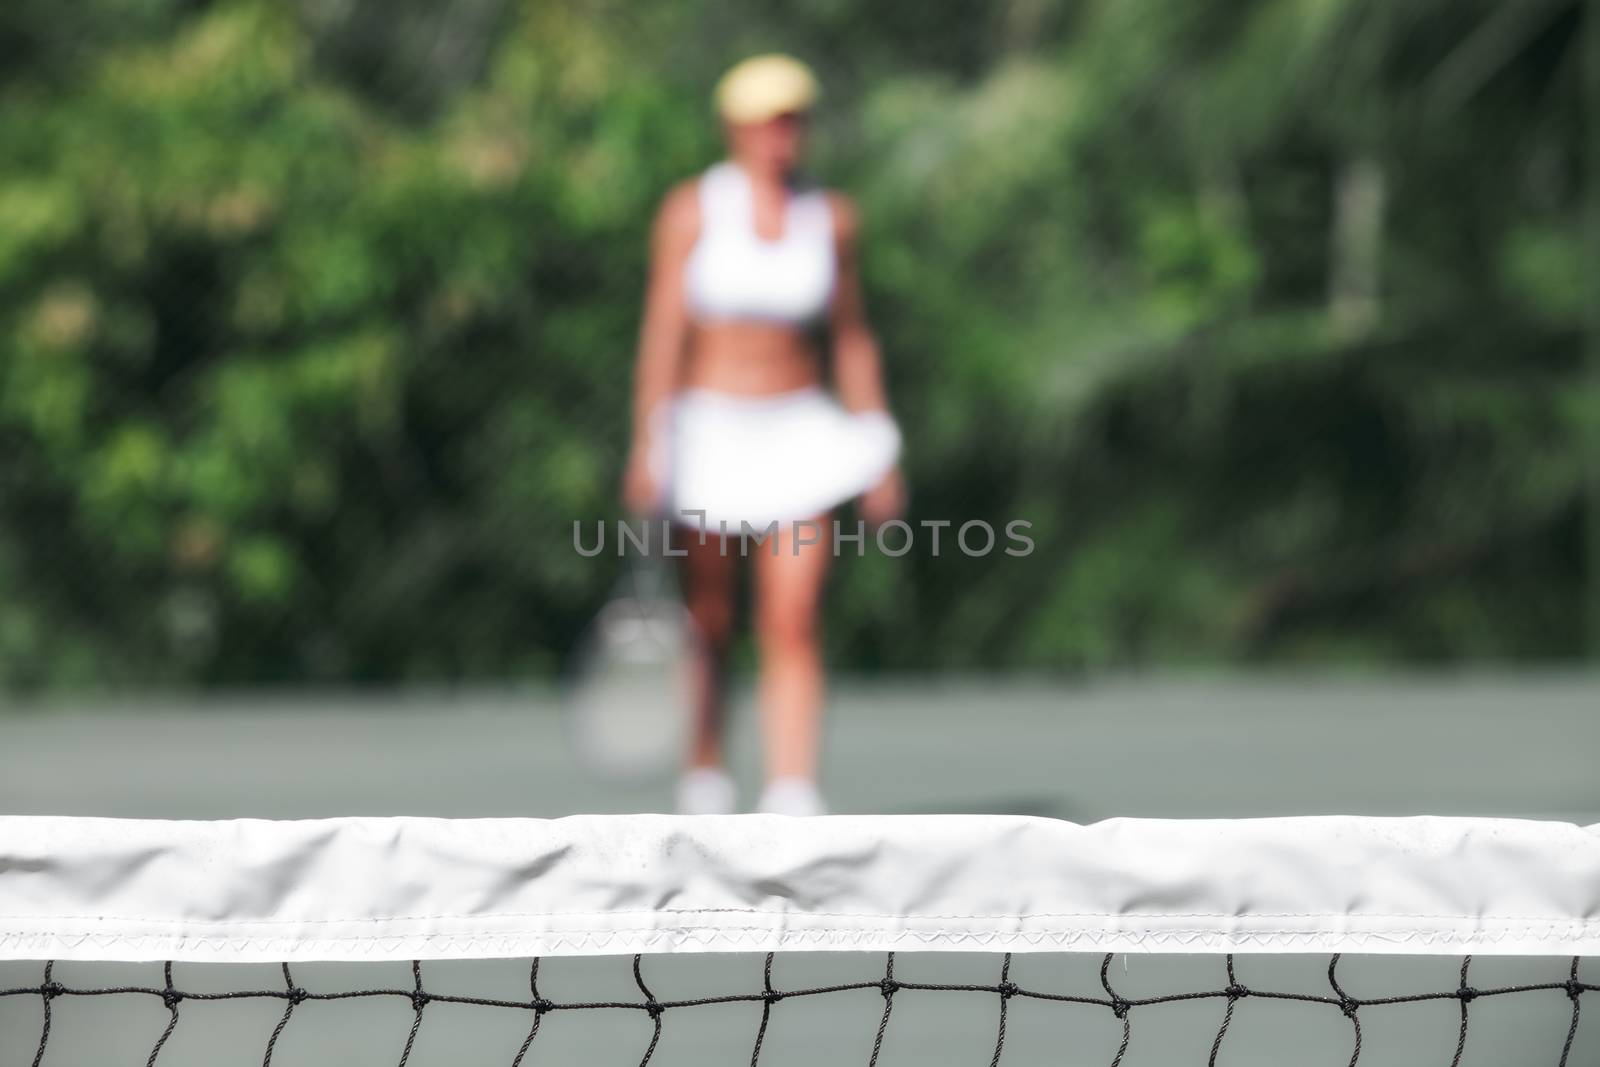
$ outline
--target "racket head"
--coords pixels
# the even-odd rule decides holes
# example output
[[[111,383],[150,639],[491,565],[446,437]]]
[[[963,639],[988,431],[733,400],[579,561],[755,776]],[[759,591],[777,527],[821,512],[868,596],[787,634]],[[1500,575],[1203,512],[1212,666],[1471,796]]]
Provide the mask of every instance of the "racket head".
[[[659,782],[681,770],[692,730],[689,677],[697,642],[692,620],[681,604],[664,562],[654,558],[635,562],[580,639],[569,664],[563,696],[563,718],[568,744],[580,767],[601,778],[627,784]]]

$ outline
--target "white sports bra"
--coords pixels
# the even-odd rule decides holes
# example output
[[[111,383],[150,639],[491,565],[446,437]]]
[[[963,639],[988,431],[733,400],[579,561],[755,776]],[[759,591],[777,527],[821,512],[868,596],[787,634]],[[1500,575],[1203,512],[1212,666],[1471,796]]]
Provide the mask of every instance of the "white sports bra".
[[[687,261],[685,282],[688,306],[697,319],[756,320],[801,325],[824,315],[832,296],[837,268],[832,213],[823,190],[803,187],[790,193],[781,239],[767,241],[755,232],[753,195],[747,175],[732,162],[714,164],[699,180],[700,233]]]

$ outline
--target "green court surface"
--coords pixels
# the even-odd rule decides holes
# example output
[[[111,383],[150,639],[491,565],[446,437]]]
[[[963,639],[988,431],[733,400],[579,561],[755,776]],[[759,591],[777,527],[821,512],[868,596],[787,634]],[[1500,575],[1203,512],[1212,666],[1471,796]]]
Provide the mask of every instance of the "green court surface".
[[[1207,677],[1069,684],[1003,679],[838,682],[831,701],[827,786],[835,809],[852,812],[1010,812],[1089,821],[1112,816],[1228,817],[1322,813],[1510,816],[1600,822],[1600,677],[1580,675],[1346,678],[1280,675],[1247,679]],[[464,817],[666,810],[670,782],[620,787],[589,779],[571,764],[551,695],[507,690],[474,693],[278,694],[32,703],[0,716],[0,812],[211,818],[410,814]],[[300,1005],[275,1050],[277,1064],[398,1064],[413,1018],[413,1003],[400,995]],[[984,992],[900,991],[885,1035],[880,1064],[986,1064],[993,1058],[1001,998]],[[1243,999],[1216,1062],[1229,1066],[1349,1064],[1355,1030],[1337,1005]],[[865,989],[786,999],[774,1004],[761,1064],[867,1063],[884,1007],[879,990]],[[45,1066],[144,1064],[169,1017],[158,996],[56,999]],[[1565,993],[1548,991],[1474,1001],[1463,1065],[1557,1064],[1573,1011]],[[1109,1007],[1011,999],[1002,1064],[1111,1064],[1123,1027]],[[180,1023],[156,1062],[170,1066],[259,1062],[283,1001],[183,1002]],[[532,1022],[527,1010],[432,1003],[419,1027],[410,1065],[511,1064]],[[653,1036],[649,1014],[632,1008],[548,1014],[524,1064],[638,1064]],[[1449,1064],[1456,1048],[1461,1006],[1453,999],[1361,1008],[1361,1065]],[[748,1063],[762,1012],[758,1001],[668,1009],[652,1065]],[[1124,1067],[1206,1064],[1227,1001],[1213,998],[1132,1009]],[[666,1000],[761,990],[761,957],[646,957],[642,972],[655,997]],[[1458,988],[1456,958],[1367,958],[1341,961],[1340,983],[1357,998]],[[1220,957],[1117,956],[1108,973],[1120,997],[1226,987]],[[642,999],[625,957],[546,960],[539,991],[554,1001]],[[479,961],[425,965],[428,990],[527,1001],[527,963]],[[1026,988],[1102,997],[1098,956],[1017,956],[1009,979]],[[881,979],[882,955],[780,956],[773,979],[779,989]],[[1237,980],[1247,987],[1330,995],[1326,957],[1241,957]],[[991,955],[904,954],[895,962],[898,980],[995,985],[1002,961]],[[39,997],[0,997],[0,1065],[31,1064],[44,1016]],[[405,964],[297,966],[294,978],[309,988],[412,988]],[[186,989],[281,989],[284,979],[274,966],[178,967],[175,982]],[[1568,960],[1478,960],[1473,986],[1564,980]],[[161,986],[159,964],[59,965],[56,981]],[[734,754],[747,796],[754,794],[758,736],[748,699],[741,701]],[[1586,1010],[1568,1065],[1600,1065],[1600,1010]],[[0,963],[0,988],[38,985],[38,964]]]
[[[1073,685],[998,679],[838,682],[831,697],[826,784],[834,809],[852,813],[1005,812],[1090,821],[1113,816],[1218,817],[1330,813],[1483,815],[1600,821],[1600,675],[1357,679],[1284,676],[1268,678],[1132,680]],[[619,786],[587,777],[572,763],[552,694],[537,692],[313,694],[295,691],[219,698],[159,697],[23,704],[0,716],[0,812],[153,817],[312,817],[337,815],[530,816],[668,810],[671,783]],[[752,798],[758,759],[755,715],[746,698],[735,716],[734,762]]]

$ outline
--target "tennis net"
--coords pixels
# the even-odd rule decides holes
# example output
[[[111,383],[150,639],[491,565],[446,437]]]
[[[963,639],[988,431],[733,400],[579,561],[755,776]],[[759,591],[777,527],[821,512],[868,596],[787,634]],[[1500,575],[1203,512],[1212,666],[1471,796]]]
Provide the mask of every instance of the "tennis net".
[[[1018,1063],[1169,1064],[1600,1063],[1600,1039],[1581,1024],[1600,938],[1600,828],[1506,820],[1328,818],[1222,821],[1115,820],[1090,826],[1011,817],[713,818],[625,816],[538,821],[389,819],[189,823],[32,818],[0,820],[0,1063],[497,1063]]]

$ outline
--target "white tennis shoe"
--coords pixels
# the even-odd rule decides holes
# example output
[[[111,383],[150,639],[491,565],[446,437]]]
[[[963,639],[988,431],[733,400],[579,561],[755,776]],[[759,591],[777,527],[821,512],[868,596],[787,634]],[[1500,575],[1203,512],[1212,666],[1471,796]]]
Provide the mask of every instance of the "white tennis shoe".
[[[689,770],[679,780],[677,792],[677,812],[684,815],[717,815],[730,814],[735,811],[737,796],[736,786],[727,772],[719,768],[697,767]]]
[[[798,777],[786,777],[776,779],[769,783],[761,795],[758,809],[761,813],[794,816],[819,816],[827,813],[826,805],[816,784],[809,779]]]

